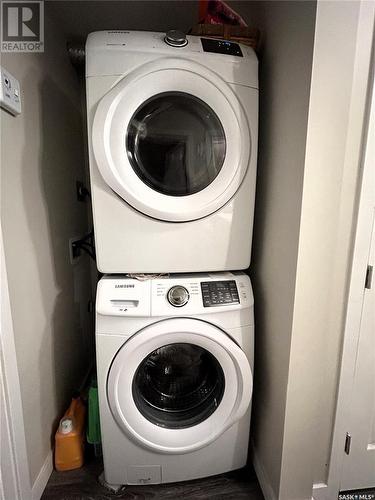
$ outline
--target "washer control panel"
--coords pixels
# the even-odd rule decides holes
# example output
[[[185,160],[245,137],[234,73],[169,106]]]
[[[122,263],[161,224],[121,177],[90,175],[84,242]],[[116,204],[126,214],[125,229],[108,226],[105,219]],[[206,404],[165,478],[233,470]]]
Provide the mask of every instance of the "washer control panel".
[[[204,307],[213,307],[218,306],[238,304],[240,302],[239,297],[237,286],[235,280],[228,280],[224,281],[201,281],[201,287],[203,302]]]
[[[241,272],[216,272],[212,273],[176,274],[146,278],[143,276],[138,279],[124,275],[106,275],[98,283],[96,306],[97,314],[101,316],[152,317],[165,317],[209,315],[249,308],[253,306],[253,296],[249,277]],[[103,330],[108,327],[107,323],[102,323]]]

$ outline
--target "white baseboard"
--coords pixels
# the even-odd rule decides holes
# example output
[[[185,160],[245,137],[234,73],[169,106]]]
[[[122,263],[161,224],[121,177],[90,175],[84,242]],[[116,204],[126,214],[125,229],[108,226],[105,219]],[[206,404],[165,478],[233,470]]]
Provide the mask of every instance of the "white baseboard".
[[[254,468],[265,499],[266,500],[277,500],[277,497],[272,487],[267,474],[255,450],[253,442],[251,442],[250,451],[251,456]]]
[[[313,494],[312,499],[315,500],[326,500],[327,488],[327,484],[323,483],[314,483],[313,486]]]
[[[32,487],[32,500],[40,500],[49,479],[53,470],[53,454],[52,450],[50,450],[38,475]]]

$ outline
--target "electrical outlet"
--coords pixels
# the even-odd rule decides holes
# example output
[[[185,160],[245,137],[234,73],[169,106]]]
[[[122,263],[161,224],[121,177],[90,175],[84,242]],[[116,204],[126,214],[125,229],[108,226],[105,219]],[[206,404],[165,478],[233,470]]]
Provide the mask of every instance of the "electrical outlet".
[[[17,79],[13,76],[6,70],[2,67],[0,67],[0,76],[1,80],[0,91],[0,106],[15,116],[21,114],[21,102],[20,85]]]

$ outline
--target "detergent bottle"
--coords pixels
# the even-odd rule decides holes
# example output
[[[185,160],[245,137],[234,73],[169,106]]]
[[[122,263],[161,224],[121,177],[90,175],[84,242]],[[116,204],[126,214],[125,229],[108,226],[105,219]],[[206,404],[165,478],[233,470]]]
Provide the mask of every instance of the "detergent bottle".
[[[72,399],[70,406],[61,420],[57,431],[55,435],[55,468],[59,471],[65,471],[79,468],[83,465],[84,439],[85,407],[80,397]]]

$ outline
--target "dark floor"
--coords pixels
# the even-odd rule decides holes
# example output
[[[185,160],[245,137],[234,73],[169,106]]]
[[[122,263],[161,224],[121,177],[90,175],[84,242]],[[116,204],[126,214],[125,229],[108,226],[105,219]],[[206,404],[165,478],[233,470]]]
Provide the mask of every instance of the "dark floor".
[[[220,500],[238,500],[242,499],[255,500],[264,500],[253,469],[245,469],[210,478],[178,483],[162,485],[128,486],[117,494],[112,493],[98,483],[97,478],[103,469],[101,460],[90,458],[83,468],[74,471],[64,472],[58,472],[54,471],[50,478],[41,500],[106,500],[113,499],[142,500],[146,499],[193,500],[213,499]]]

